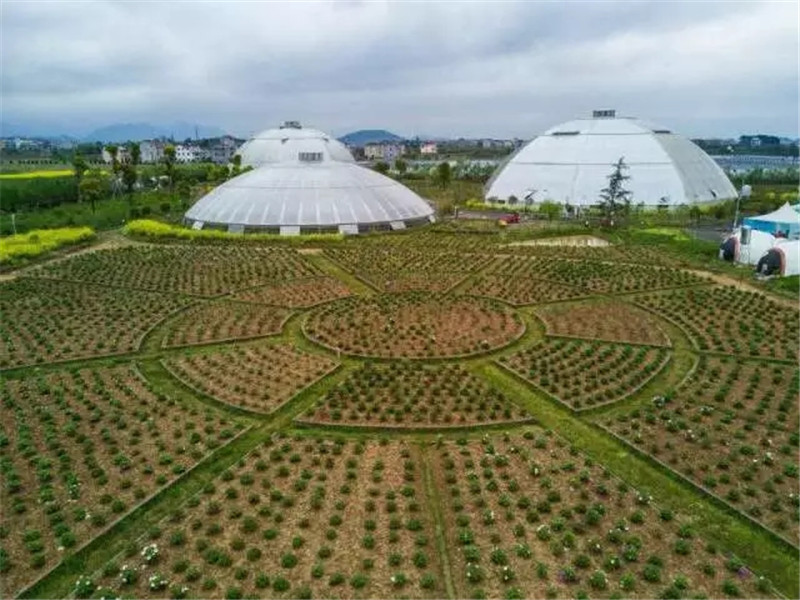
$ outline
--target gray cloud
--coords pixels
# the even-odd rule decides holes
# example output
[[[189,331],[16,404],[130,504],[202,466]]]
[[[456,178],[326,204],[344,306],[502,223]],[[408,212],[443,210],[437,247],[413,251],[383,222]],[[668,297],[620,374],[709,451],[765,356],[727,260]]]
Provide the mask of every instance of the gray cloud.
[[[2,9],[2,121],[78,134],[112,122],[181,120],[216,125],[244,135],[293,117],[338,134],[355,128],[382,127],[408,134],[529,137],[560,121],[585,114],[595,107],[616,107],[623,113],[645,117],[691,135],[726,135],[755,130],[795,135],[798,128],[798,4],[786,2],[483,2],[286,2],[4,2]]]

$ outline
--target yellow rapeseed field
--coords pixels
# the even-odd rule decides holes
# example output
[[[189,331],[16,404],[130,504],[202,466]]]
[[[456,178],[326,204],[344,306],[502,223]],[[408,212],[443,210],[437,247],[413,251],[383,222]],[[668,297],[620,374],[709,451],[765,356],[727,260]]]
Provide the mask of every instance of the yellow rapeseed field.
[[[73,171],[66,169],[60,170],[40,170],[17,173],[0,173],[0,180],[5,179],[21,179],[44,178],[51,178],[64,177],[73,175]]]
[[[71,228],[47,229],[33,230],[24,234],[13,235],[0,238],[0,264],[23,258],[32,258],[66,245],[70,245],[91,240],[95,235],[95,231],[89,227],[73,227]]]

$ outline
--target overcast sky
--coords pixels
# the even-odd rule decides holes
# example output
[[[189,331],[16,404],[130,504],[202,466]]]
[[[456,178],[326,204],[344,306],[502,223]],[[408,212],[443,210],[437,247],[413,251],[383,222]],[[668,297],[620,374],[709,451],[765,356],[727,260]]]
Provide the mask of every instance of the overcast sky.
[[[561,2],[397,2],[279,3],[257,2],[16,2],[1,0],[2,122],[77,136],[111,123],[185,121],[217,126],[242,136],[292,118],[338,135],[357,129],[382,128],[404,135],[528,138],[559,122],[588,114],[595,108],[616,108],[620,114],[639,116],[693,137],[759,132],[796,136],[798,128],[798,2]]]

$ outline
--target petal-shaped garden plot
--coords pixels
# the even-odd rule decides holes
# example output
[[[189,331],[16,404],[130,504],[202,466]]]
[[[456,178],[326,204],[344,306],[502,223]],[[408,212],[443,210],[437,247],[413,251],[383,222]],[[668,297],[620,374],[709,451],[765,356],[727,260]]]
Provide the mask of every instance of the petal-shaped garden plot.
[[[169,329],[164,340],[164,347],[183,346],[251,338],[279,334],[286,321],[292,313],[286,309],[234,301],[203,302],[183,312],[178,319],[169,324]]]
[[[234,298],[247,301],[294,308],[305,308],[347,296],[351,294],[350,290],[344,283],[333,277],[312,277],[281,282],[238,292],[234,296]]]
[[[529,413],[512,402],[503,394],[459,365],[446,365],[432,366],[406,362],[366,364],[327,393],[325,397],[297,420],[303,423],[389,428],[447,428],[526,421],[531,418]]]
[[[713,286],[649,294],[635,297],[638,303],[672,320],[684,329],[699,349],[705,351],[709,350],[732,354],[768,357],[797,361],[800,342],[800,321],[797,308],[791,308],[772,300],[762,293],[737,289],[730,286]]]
[[[671,356],[669,351],[663,348],[571,340],[551,339],[520,350],[500,359],[500,364],[522,377],[573,409],[581,410],[618,401],[636,392],[665,367]]]
[[[426,358],[464,356],[485,352],[504,346],[523,335],[525,326],[521,318],[505,305],[487,299],[459,296],[418,293],[348,298],[328,304],[314,311],[304,325],[305,334],[315,341],[345,354],[391,358]]]
[[[48,280],[18,279],[0,286],[0,368],[12,367],[136,351],[146,332],[171,313],[190,302],[187,297]]]
[[[268,413],[274,411],[303,390],[331,372],[338,366],[337,362],[327,357],[308,353],[286,344],[234,346],[215,352],[175,356],[164,360],[164,365],[179,379],[192,388],[223,403],[255,412]]]
[[[686,382],[672,394],[656,396],[645,405],[601,421],[606,427],[679,473],[723,498],[733,506],[796,544],[800,538],[798,527],[798,487],[800,475],[797,462],[798,430],[798,395],[800,391],[797,366],[741,360],[732,357],[704,356]]]
[[[207,407],[202,410],[163,396],[134,369],[129,367],[66,370],[0,382],[0,460],[3,484],[0,493],[2,509],[2,573],[4,597],[13,597],[21,586],[29,584],[70,552],[99,533],[147,497],[174,480],[237,433],[239,425],[218,411]]]
[[[592,339],[615,342],[624,342],[662,346],[671,346],[669,338],[652,314],[621,301],[596,301],[590,302],[550,305],[537,308],[535,312],[545,324],[548,335]]]
[[[38,269],[35,273],[40,276],[132,288],[169,292],[177,292],[208,296],[215,296],[273,281],[302,277],[318,274],[317,268],[292,249],[273,247],[252,247],[232,245],[214,245],[210,246],[133,246],[88,253]]]

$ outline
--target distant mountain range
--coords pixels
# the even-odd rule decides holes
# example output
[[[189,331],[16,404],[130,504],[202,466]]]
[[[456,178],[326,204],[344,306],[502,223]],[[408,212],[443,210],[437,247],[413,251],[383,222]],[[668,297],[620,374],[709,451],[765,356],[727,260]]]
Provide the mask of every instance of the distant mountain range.
[[[117,123],[95,129],[85,136],[48,133],[41,127],[32,127],[6,122],[0,122],[0,134],[4,137],[32,137],[56,140],[65,140],[89,142],[107,142],[120,143],[129,141],[159,138],[174,138],[177,142],[190,138],[194,139],[196,134],[200,138],[211,138],[226,135],[224,130],[216,126],[198,125],[181,121],[171,123],[161,124],[154,124],[145,122],[131,123]]]
[[[130,140],[140,140],[166,137],[179,141],[189,138],[211,138],[226,135],[225,131],[218,127],[214,126],[197,125],[184,122],[176,122],[169,124],[156,125],[148,123],[126,123],[114,124],[96,129],[84,137],[82,141],[123,142]]]
[[[374,143],[398,141],[404,141],[402,137],[385,130],[360,130],[346,134],[337,139],[347,145],[359,147],[367,144]]]

